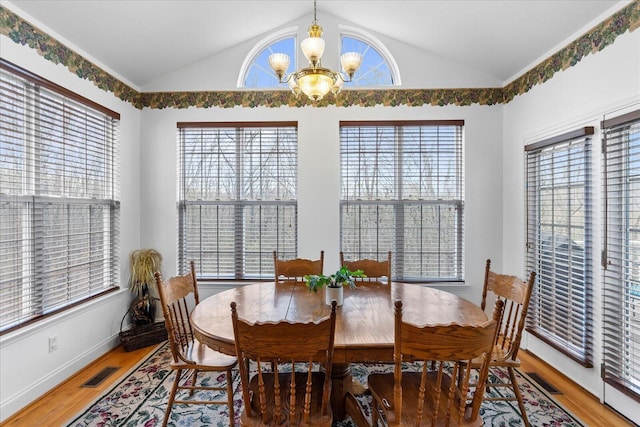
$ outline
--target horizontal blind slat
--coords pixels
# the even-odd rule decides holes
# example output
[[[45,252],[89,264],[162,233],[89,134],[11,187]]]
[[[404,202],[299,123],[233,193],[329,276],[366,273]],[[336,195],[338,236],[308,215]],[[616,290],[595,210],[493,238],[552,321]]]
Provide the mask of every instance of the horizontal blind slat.
[[[293,124],[261,127],[252,122],[247,128],[240,123],[217,127],[203,123],[196,126],[178,128],[180,176],[179,193],[179,268],[186,271],[190,260],[195,260],[200,274],[206,277],[236,279],[273,277],[273,250],[295,256],[297,251],[297,126]]]
[[[527,244],[526,269],[537,273],[527,324],[527,328],[544,336],[587,365],[591,363],[592,349],[592,312],[591,269],[586,260],[591,259],[592,239],[590,234],[592,217],[591,184],[591,138],[577,133],[566,133],[569,139],[555,138],[552,144],[533,143],[526,148],[526,186]]]
[[[462,124],[444,125],[406,122],[389,124],[347,122],[340,125],[341,158],[341,249],[349,259],[366,258],[385,259],[389,250],[393,252],[393,280],[438,281],[463,280],[463,249],[464,209]]]
[[[36,78],[24,79],[21,75],[12,73],[3,65],[0,75],[0,89],[3,99],[0,109],[0,150],[4,161],[0,165],[0,221],[2,228],[0,238],[0,284],[0,332],[14,329],[27,322],[100,293],[117,285],[119,278],[118,248],[119,244],[118,132],[119,122],[117,115],[95,110],[90,102],[80,103],[66,95],[72,92],[54,93],[55,85],[39,86]]]
[[[606,260],[603,276],[603,371],[605,379],[612,379],[618,384],[636,394],[640,393],[640,313],[640,234],[638,228],[640,217],[640,187],[637,180],[640,175],[640,122],[637,118],[639,111],[630,115],[636,119],[621,122],[614,120],[607,122],[615,125],[603,129],[605,143],[603,164],[604,176],[605,211],[604,244]]]

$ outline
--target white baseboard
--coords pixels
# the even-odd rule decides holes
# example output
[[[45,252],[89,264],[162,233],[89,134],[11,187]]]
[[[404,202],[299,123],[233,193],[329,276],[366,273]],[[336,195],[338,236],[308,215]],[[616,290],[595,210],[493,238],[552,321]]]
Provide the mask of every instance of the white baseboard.
[[[32,384],[27,388],[12,396],[0,404],[0,422],[2,422],[12,415],[31,403],[39,397],[48,392],[118,345],[119,345],[119,335],[115,334],[102,342],[98,344],[51,372],[40,380]]]

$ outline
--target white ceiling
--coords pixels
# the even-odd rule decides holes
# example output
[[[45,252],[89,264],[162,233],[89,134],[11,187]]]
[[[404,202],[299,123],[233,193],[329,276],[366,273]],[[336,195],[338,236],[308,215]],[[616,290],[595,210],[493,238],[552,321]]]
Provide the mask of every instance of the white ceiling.
[[[312,21],[313,4],[311,0],[59,0],[0,0],[5,5],[71,47],[79,50],[119,77],[139,88],[162,76],[233,47],[247,40],[274,32],[296,20],[307,18]],[[481,72],[505,83],[511,80],[630,2],[614,0],[414,0],[410,1],[352,0],[318,0],[317,9],[318,20],[321,26],[323,13],[329,13],[374,34],[391,38]]]

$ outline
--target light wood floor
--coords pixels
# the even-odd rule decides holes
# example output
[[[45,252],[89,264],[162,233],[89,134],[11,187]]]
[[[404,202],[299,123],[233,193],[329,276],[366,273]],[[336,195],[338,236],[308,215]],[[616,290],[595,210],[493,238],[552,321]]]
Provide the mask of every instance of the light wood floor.
[[[46,394],[36,402],[23,409],[1,424],[3,426],[60,426],[87,406],[113,383],[139,362],[154,346],[126,353],[119,347],[111,351]],[[609,408],[603,405],[594,397],[545,363],[533,356],[521,351],[522,372],[536,372],[563,394],[554,396],[554,398],[589,426],[627,427],[633,425]],[[108,366],[117,366],[121,368],[96,388],[83,388],[79,386]]]
[[[607,406],[600,403],[598,399],[589,393],[552,367],[540,359],[531,354],[521,350],[518,355],[522,363],[521,367],[521,371],[526,372],[534,372],[541,376],[544,380],[562,393],[562,394],[553,395],[554,399],[580,419],[588,426],[599,427],[607,426],[612,427],[631,426],[635,425]]]

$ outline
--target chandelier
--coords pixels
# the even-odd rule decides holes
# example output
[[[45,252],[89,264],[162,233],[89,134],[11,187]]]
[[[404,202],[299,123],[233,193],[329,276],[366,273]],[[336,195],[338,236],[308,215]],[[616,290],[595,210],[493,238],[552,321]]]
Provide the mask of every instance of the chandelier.
[[[340,57],[342,69],[346,75],[321,66],[321,58],[324,52],[325,42],[322,37],[323,29],[317,24],[316,11],[316,1],[314,0],[314,20],[308,31],[309,37],[301,41],[301,48],[310,65],[286,75],[290,60],[289,55],[282,53],[275,53],[269,56],[268,60],[271,67],[276,74],[280,83],[288,83],[291,90],[297,96],[302,92],[310,99],[314,101],[320,100],[330,92],[335,94],[339,93],[345,82],[349,82],[360,65],[362,57],[358,52],[346,52]]]

